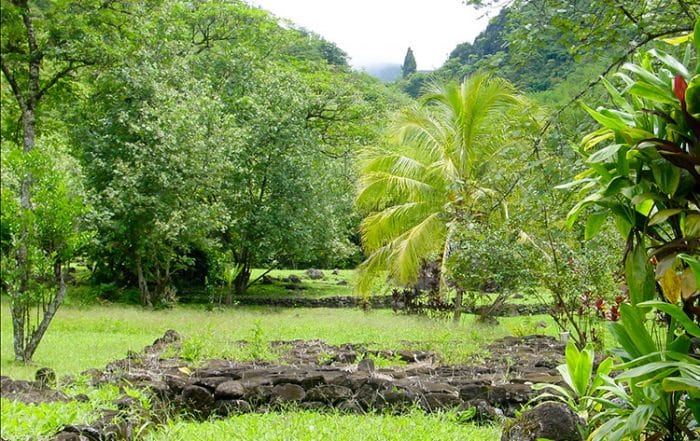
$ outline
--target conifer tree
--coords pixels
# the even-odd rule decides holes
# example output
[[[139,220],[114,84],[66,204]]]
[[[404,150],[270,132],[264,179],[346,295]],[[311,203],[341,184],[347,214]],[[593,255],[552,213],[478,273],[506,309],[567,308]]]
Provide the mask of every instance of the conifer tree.
[[[416,72],[417,65],[412,49],[409,47],[405,56],[405,58],[402,66],[403,78],[406,78],[412,74]]]

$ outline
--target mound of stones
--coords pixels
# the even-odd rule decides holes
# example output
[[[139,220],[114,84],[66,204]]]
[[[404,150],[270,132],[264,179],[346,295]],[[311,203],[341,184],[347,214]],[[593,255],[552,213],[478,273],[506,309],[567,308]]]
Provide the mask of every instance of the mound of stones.
[[[482,363],[464,366],[437,365],[434,354],[424,351],[416,352],[368,351],[357,345],[331,346],[319,341],[305,342],[282,342],[288,351],[284,366],[261,362],[245,363],[221,359],[209,360],[197,367],[189,365],[179,358],[163,358],[162,354],[169,345],[179,345],[179,335],[174,331],[169,331],[141,353],[130,353],[127,358],[110,363],[104,370],[86,371],[94,385],[106,383],[147,391],[155,402],[169,415],[184,414],[200,419],[246,412],[266,412],[271,410],[293,408],[321,410],[332,409],[360,414],[372,411],[400,412],[418,406],[429,412],[446,409],[470,412],[477,421],[495,420],[512,415],[535,395],[530,386],[535,383],[561,383],[555,367],[562,360],[563,345],[551,338],[542,336],[500,339],[487,349]],[[403,360],[407,364],[394,368],[376,368],[372,356]],[[138,407],[139,403],[125,395],[117,406],[130,416],[139,411],[129,411],[130,406]],[[58,439],[70,439],[70,433],[83,435],[95,427],[67,427]],[[7,396],[12,387],[9,379],[3,379],[1,394]],[[319,364],[319,354],[323,354],[326,365]],[[100,423],[104,427],[109,426],[104,417]]]

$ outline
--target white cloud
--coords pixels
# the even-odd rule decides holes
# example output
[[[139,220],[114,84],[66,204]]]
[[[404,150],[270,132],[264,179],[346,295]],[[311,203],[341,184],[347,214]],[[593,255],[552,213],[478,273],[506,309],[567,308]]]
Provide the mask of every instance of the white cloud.
[[[419,69],[433,69],[441,66],[454,47],[461,42],[472,41],[488,23],[488,18],[479,18],[483,13],[465,5],[461,0],[304,0],[248,0],[251,4],[261,7],[280,17],[286,18],[305,28],[317,33],[336,44],[351,56],[351,64],[357,68],[382,63],[402,63],[408,46],[413,49]]]

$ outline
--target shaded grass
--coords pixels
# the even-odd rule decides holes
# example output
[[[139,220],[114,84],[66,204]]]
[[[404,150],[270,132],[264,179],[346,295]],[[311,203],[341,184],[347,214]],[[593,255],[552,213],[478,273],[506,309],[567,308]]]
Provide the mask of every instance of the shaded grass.
[[[0,357],[0,370],[3,375],[24,379],[31,378],[38,367],[47,366],[56,370],[58,376],[78,373],[90,368],[102,368],[110,361],[125,357],[128,350],[140,351],[169,329],[175,329],[185,337],[186,342],[197,342],[192,358],[234,357],[241,352],[237,341],[254,339],[265,345],[272,341],[301,339],[306,340],[321,339],[330,344],[355,343],[364,345],[371,349],[419,349],[436,351],[448,364],[467,363],[473,358],[488,355],[483,348],[493,339],[519,333],[519,328],[554,335],[558,332],[548,316],[501,318],[498,325],[487,325],[479,323],[474,316],[465,315],[458,326],[451,325],[449,321],[415,316],[398,315],[388,310],[373,310],[366,312],[356,309],[301,308],[289,309],[249,307],[238,307],[208,311],[204,307],[182,306],[166,310],[149,310],[138,307],[112,305],[108,306],[61,307],[34,356],[35,365],[27,366],[15,363],[13,359],[11,318],[7,301],[2,301],[0,320],[1,338]],[[545,329],[536,327],[541,320],[549,324]]]
[[[147,435],[144,439],[148,441],[200,440],[204,441],[233,440],[284,441],[288,440],[381,441],[419,441],[432,440],[453,441],[475,441],[499,439],[501,430],[498,426],[482,426],[460,423],[455,413],[426,414],[420,411],[414,411],[409,414],[396,416],[379,414],[372,414],[363,416],[334,413],[327,414],[304,411],[295,412],[256,414],[245,414],[222,420],[200,423],[177,421]]]
[[[355,270],[337,270],[338,274],[333,274],[333,270],[322,270],[324,277],[323,279],[312,280],[306,276],[305,270],[274,270],[267,274],[274,279],[273,284],[263,284],[259,281],[251,286],[245,296],[266,297],[287,297],[310,298],[332,297],[339,296],[352,296],[355,274]],[[285,286],[290,284],[283,280],[291,275],[296,275],[301,279],[301,283],[296,285],[303,289],[289,290]],[[254,280],[266,270],[260,269],[254,269],[250,280]],[[343,282],[347,285],[339,285],[339,282]]]

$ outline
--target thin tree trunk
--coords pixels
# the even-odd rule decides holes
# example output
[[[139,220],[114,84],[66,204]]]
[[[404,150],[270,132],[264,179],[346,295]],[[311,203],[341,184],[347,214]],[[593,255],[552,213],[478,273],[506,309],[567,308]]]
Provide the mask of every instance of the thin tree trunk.
[[[61,262],[55,262],[54,267],[54,275],[58,285],[58,289],[55,295],[44,311],[42,320],[37,327],[32,333],[28,342],[24,350],[24,361],[30,361],[32,358],[51,321],[55,315],[65,296],[66,288],[63,266]]]
[[[453,324],[459,324],[461,319],[463,295],[464,291],[457,287],[455,298],[454,307]]]
[[[142,263],[140,256],[137,256],[136,261],[138,283],[140,295],[140,302],[142,306],[152,306],[151,297],[148,287],[148,283],[144,276]]]
[[[19,362],[26,362],[30,360],[24,360],[24,339],[26,322],[25,321],[25,312],[28,307],[27,303],[16,297],[12,299],[11,306],[11,310],[13,326],[13,346],[14,348],[15,360]]]

